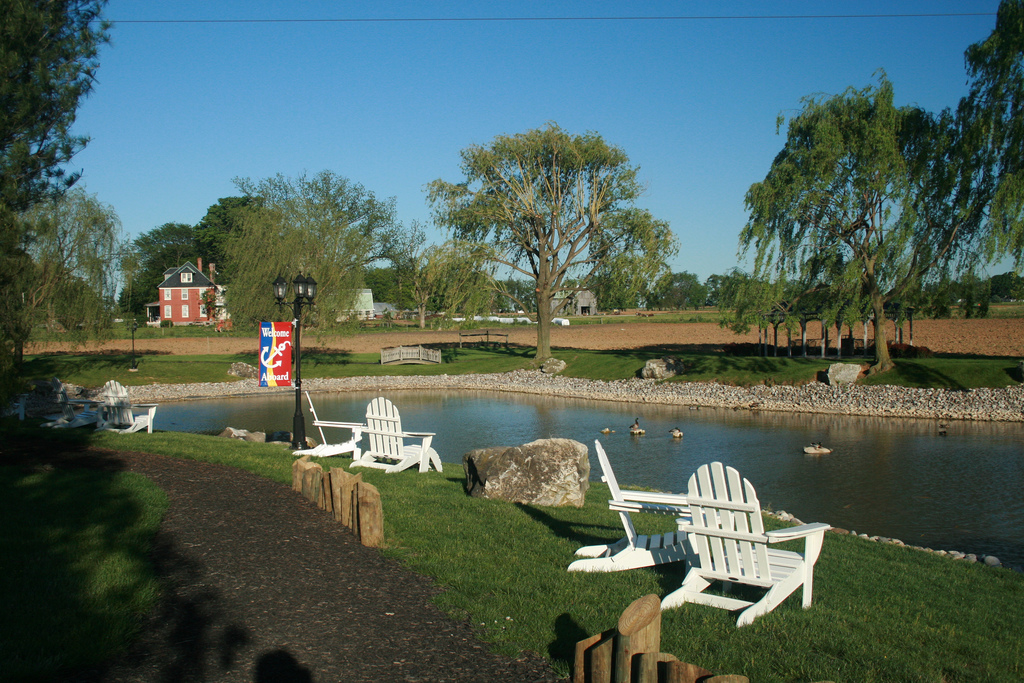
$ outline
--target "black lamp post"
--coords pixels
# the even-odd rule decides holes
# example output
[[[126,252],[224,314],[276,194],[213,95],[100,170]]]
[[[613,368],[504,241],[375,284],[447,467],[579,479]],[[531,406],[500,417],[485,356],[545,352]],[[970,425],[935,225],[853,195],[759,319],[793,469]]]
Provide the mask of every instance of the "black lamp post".
[[[300,273],[293,281],[295,296],[291,304],[293,308],[293,327],[295,331],[294,346],[295,388],[295,412],[293,420],[292,441],[293,449],[298,450],[306,447],[305,426],[301,400],[301,347],[300,343],[301,329],[301,313],[303,305],[307,307],[313,305],[317,289],[317,282],[311,277],[305,277]],[[272,284],[274,295],[278,305],[288,305],[285,300],[288,283],[279,275]]]
[[[132,359],[130,371],[137,371],[137,366],[135,348],[135,333],[138,328],[138,323],[133,317],[131,324],[132,346]]]

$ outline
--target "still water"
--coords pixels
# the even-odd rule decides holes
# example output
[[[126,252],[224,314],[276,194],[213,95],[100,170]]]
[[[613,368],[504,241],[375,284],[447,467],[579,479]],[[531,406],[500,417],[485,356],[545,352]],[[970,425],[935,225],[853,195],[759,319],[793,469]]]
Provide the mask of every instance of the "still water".
[[[433,444],[445,464],[460,475],[462,454],[476,448],[520,445],[539,438],[572,438],[590,447],[592,480],[601,476],[592,443],[599,438],[608,453],[620,483],[684,492],[690,474],[704,463],[717,460],[734,467],[754,484],[763,506],[787,511],[807,522],[821,521],[860,533],[898,538],[909,544],[996,556],[1005,563],[1024,564],[1024,424],[950,422],[946,436],[939,435],[936,421],[882,418],[787,414],[590,401],[486,392],[397,392],[389,396],[399,407],[406,430],[436,432]],[[226,426],[266,432],[291,429],[294,395],[164,403],[157,414],[157,429],[217,434]],[[377,393],[355,392],[312,394],[321,419],[363,422],[367,402]],[[831,456],[805,456],[801,449],[814,440],[833,449]],[[633,437],[627,429],[637,417],[647,434]],[[304,403],[308,434],[319,441]],[[668,433],[675,426],[684,431],[683,439],[673,439]],[[605,427],[616,433],[600,434]]]

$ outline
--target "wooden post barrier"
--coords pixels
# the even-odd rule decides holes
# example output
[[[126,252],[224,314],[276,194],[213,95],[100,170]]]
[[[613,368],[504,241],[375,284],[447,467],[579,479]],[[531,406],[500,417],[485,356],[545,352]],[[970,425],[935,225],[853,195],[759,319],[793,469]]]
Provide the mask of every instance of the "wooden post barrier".
[[[331,513],[335,519],[351,529],[364,546],[380,548],[383,544],[383,516],[381,498],[377,488],[362,480],[362,473],[353,474],[341,468],[332,468],[325,474],[320,464],[312,463],[308,455],[293,462],[292,488],[322,509]]]
[[[712,676],[712,672],[699,666],[679,661],[674,655],[660,652],[661,618],[661,602],[657,595],[649,594],[631,603],[619,618],[617,627],[577,642],[575,649],[573,683],[699,683],[750,683],[746,677],[735,675]]]

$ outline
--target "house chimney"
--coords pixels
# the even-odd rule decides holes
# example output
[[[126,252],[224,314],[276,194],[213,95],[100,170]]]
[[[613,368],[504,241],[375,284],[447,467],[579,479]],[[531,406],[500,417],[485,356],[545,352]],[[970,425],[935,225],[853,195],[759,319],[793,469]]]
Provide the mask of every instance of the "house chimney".
[[[203,272],[203,265],[202,258],[198,256],[197,261],[197,268],[200,274],[204,273]]]
[[[215,282],[214,278],[215,274],[215,264],[213,263],[209,263],[208,266],[210,274],[209,277],[210,282],[213,283]]]

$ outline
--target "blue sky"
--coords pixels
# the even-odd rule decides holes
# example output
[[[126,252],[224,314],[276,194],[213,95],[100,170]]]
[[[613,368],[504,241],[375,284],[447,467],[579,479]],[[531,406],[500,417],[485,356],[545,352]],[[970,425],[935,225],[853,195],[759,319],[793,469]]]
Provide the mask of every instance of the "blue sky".
[[[872,84],[878,69],[886,70],[900,104],[913,103],[934,111],[953,106],[966,91],[963,51],[992,32],[998,0],[699,2],[410,2],[364,3],[312,0],[299,3],[220,0],[165,3],[111,0],[104,15],[115,22],[111,44],[102,49],[96,91],[82,104],[74,130],[93,139],[70,165],[83,171],[84,188],[115,208],[129,237],[169,222],[197,223],[219,198],[239,194],[232,180],[331,170],[396,203],[399,221],[431,222],[423,186],[436,178],[459,181],[459,152],[466,147],[555,122],[574,134],[592,130],[626,151],[647,188],[639,204],[669,222],[682,247],[670,266],[705,277],[737,266],[738,235],[747,218],[742,199],[751,184],[763,179],[785,139],[776,133],[776,116],[798,112],[802,97]],[[979,13],[983,16],[929,17],[838,16]],[[618,17],[598,20],[500,20],[529,17]],[[495,21],[424,21],[424,19],[490,18]],[[291,20],[202,23],[194,20]],[[445,238],[431,229],[432,242]]]

